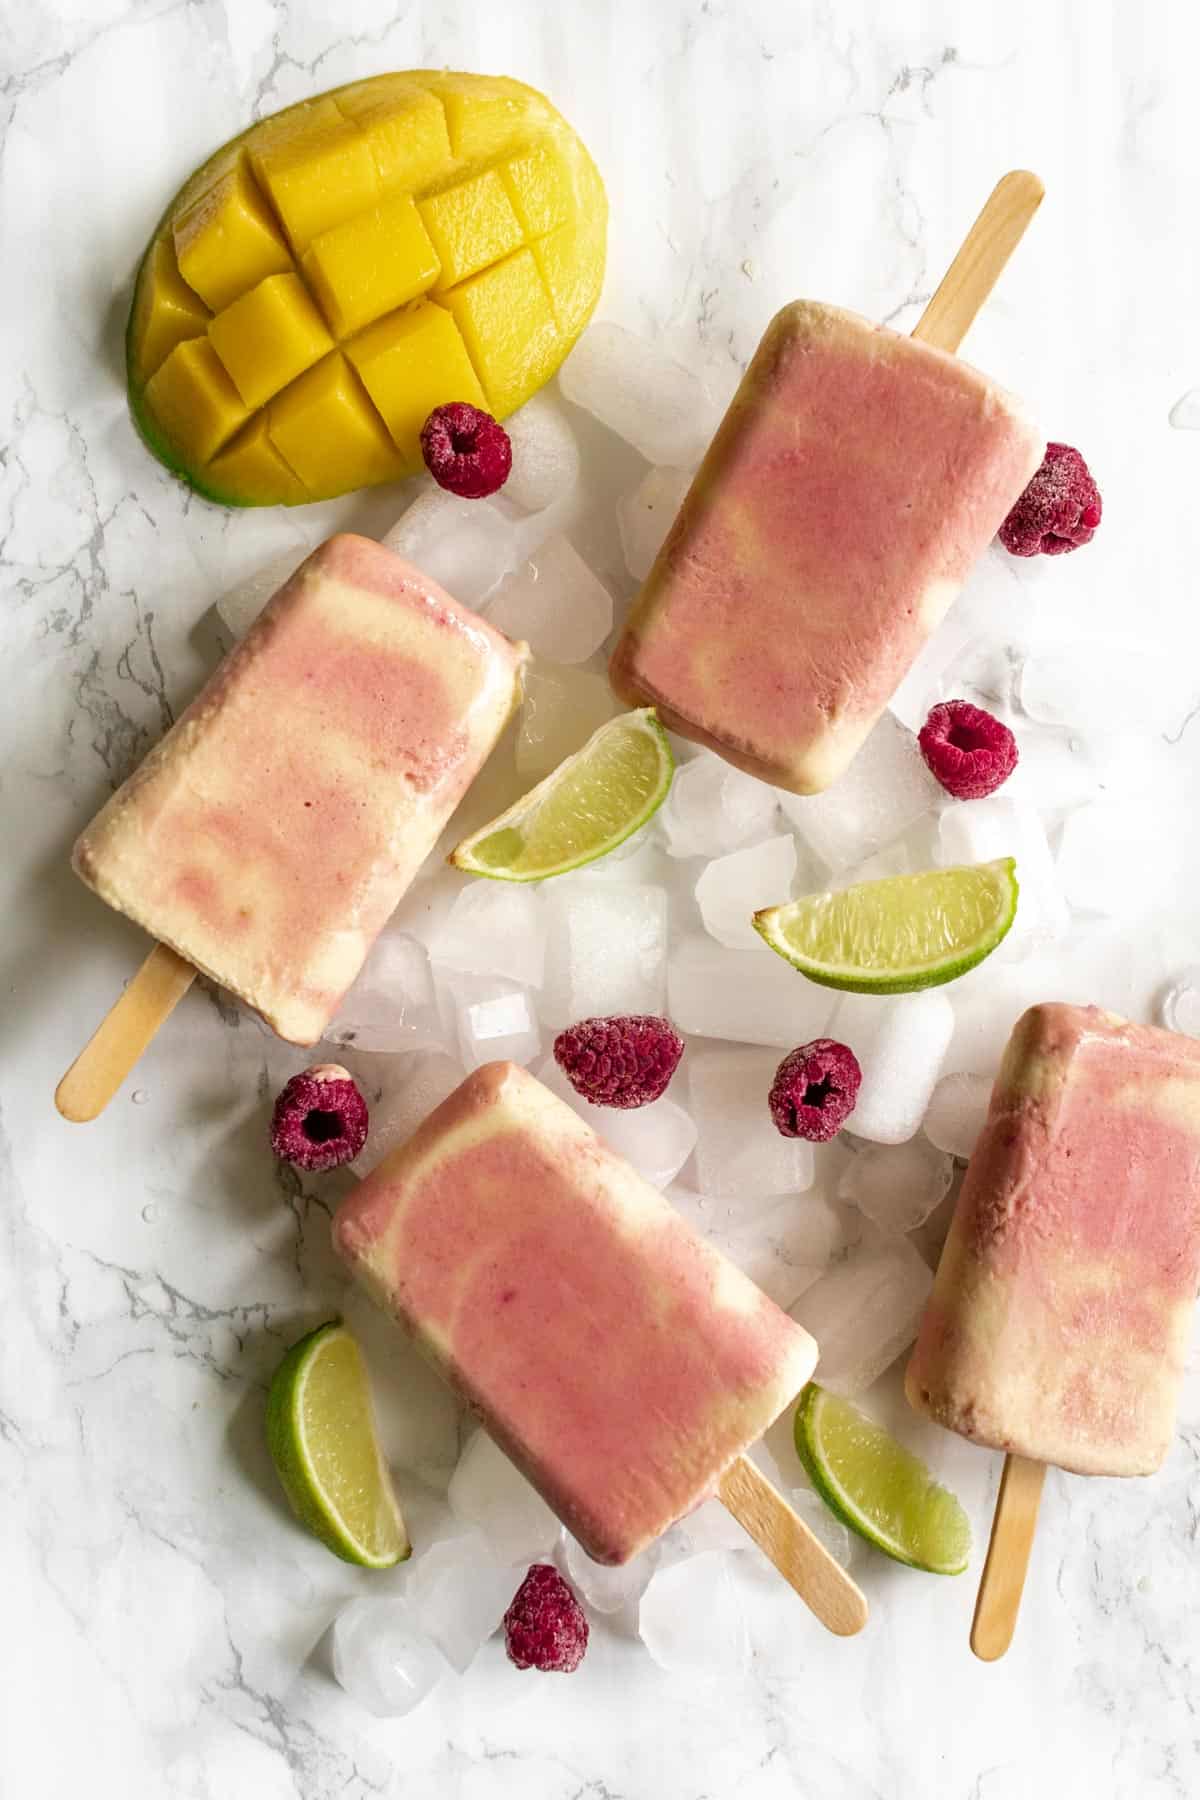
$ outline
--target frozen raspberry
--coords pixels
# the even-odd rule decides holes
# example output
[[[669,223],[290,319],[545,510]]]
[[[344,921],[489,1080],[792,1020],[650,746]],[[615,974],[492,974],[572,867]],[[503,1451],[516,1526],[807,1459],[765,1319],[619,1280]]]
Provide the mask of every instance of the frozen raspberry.
[[[953,700],[933,706],[917,738],[924,761],[941,786],[955,798],[967,800],[984,798],[994,792],[1011,775],[1018,761],[1018,751],[1013,732],[997,718],[965,700]]]
[[[512,460],[510,439],[502,427],[490,414],[467,403],[457,401],[433,409],[419,434],[424,463],[439,486],[463,498],[484,498],[501,488],[510,474]]]
[[[580,1665],[588,1644],[589,1626],[578,1600],[557,1569],[547,1564],[535,1564],[530,1568],[503,1618],[508,1658],[520,1669],[536,1668],[542,1671],[572,1672]]]
[[[576,1092],[595,1104],[627,1109],[640,1107],[658,1099],[666,1089],[682,1056],[684,1044],[668,1020],[654,1016],[616,1016],[589,1018],[562,1031],[554,1041],[554,1056]]]
[[[845,1045],[831,1039],[817,1039],[788,1053],[778,1067],[768,1100],[773,1121],[782,1135],[818,1142],[828,1141],[838,1133],[854,1109],[862,1079],[860,1066],[852,1051]]]
[[[1062,554],[1089,542],[1102,518],[1101,495],[1080,452],[1070,446],[1053,442],[1048,444],[1043,462],[1007,516],[998,533],[1001,543],[1013,555]]]
[[[353,1159],[364,1146],[368,1129],[368,1108],[349,1072],[339,1065],[317,1065],[291,1078],[279,1095],[273,1110],[270,1137],[275,1155],[305,1170],[316,1172],[329,1170]]]

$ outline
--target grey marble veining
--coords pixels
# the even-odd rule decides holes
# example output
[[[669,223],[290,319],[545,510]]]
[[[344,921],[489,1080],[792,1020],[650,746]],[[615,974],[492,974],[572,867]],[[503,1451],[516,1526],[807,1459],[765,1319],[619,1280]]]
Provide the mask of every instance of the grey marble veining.
[[[808,1679],[781,1683],[767,1668],[718,1690],[667,1678],[630,1642],[599,1632],[582,1672],[568,1681],[514,1675],[497,1644],[405,1722],[370,1722],[334,1688],[315,1648],[340,1602],[366,1586],[287,1520],[261,1440],[261,1398],[284,1344],[342,1306],[371,1344],[382,1327],[346,1289],[327,1242],[338,1185],[276,1178],[262,1146],[266,1099],[304,1059],[209,991],[193,993],[106,1117],[84,1131],[57,1120],[53,1083],[143,952],[138,934],[98,906],[66,869],[73,834],[194,693],[219,648],[209,606],[223,584],[335,523],[386,524],[396,497],[362,496],[290,517],[224,514],[191,497],[145,454],[128,422],[121,381],[122,333],[134,263],[168,193],[201,156],[256,115],[356,75],[430,63],[517,74],[548,90],[594,150],[613,204],[605,316],[653,333],[727,394],[773,309],[803,292],[910,327],[995,176],[1022,163],[1046,178],[1047,204],[966,349],[1028,398],[1052,434],[1082,444],[1105,488],[1105,524],[1092,549],[1049,570],[1011,569],[1010,605],[1058,637],[1097,627],[1145,631],[1197,663],[1200,436],[1167,428],[1170,405],[1200,380],[1196,24],[1187,7],[1032,3],[777,4],[777,0],[396,5],[395,0],[34,0],[0,14],[0,633],[6,689],[0,712],[0,1547],[0,1792],[51,1800],[81,1792],[203,1800],[530,1796],[532,1800],[1005,1800],[1078,1795],[1183,1800],[1199,1791],[1200,1379],[1190,1373],[1177,1446],[1159,1478],[1123,1484],[1051,1476],[1017,1648],[990,1669],[966,1651],[974,1579],[946,1583],[871,1562],[872,1627],[852,1644],[825,1640],[798,1608],[794,1627],[812,1642]],[[1171,970],[1200,959],[1195,811],[1200,735],[1191,721],[1147,757],[1143,803],[1180,846],[1174,869],[1133,924],[1081,927],[1063,963],[1063,984],[1143,1015]],[[391,1449],[405,1461],[446,1461],[457,1441],[457,1411],[422,1366],[397,1349],[389,1360]],[[943,1463],[982,1533],[994,1491],[996,1460],[956,1444]]]

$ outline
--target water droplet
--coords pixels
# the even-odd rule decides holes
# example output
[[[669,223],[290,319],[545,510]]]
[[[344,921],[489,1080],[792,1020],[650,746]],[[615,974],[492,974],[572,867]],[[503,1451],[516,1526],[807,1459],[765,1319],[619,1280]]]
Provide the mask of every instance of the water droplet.
[[[149,1092],[145,1089],[140,1088],[134,1090],[131,1097],[133,1105],[144,1105],[149,1099]]]
[[[1200,389],[1192,389],[1181,397],[1172,408],[1169,414],[1169,424],[1176,429],[1194,430],[1200,428]]]
[[[154,1203],[149,1203],[141,1209],[141,1216],[144,1222],[151,1223],[157,1218],[159,1211],[158,1205]]]

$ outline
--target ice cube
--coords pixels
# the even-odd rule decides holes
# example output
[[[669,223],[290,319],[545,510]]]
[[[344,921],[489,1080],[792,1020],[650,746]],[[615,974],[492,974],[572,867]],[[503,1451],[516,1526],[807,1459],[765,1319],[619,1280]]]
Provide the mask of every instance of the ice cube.
[[[460,1521],[480,1531],[499,1560],[511,1565],[548,1558],[557,1544],[560,1528],[556,1515],[484,1429],[477,1429],[470,1439],[451,1478],[447,1497],[452,1512]]]
[[[664,1189],[673,1180],[690,1156],[696,1141],[696,1128],[689,1114],[668,1095],[640,1108],[626,1109],[594,1105],[577,1092],[551,1056],[535,1070],[539,1080],[574,1110],[611,1148],[654,1185]]]
[[[919,1320],[932,1285],[932,1272],[914,1246],[904,1237],[885,1238],[876,1234],[870,1237],[811,1286],[790,1309],[791,1316],[814,1336],[820,1349],[815,1379],[833,1391],[851,1396],[865,1390],[914,1341]]]
[[[531,992],[518,984],[495,976],[447,974],[446,985],[454,1000],[459,1049],[463,1063],[470,1071],[493,1060],[508,1060],[525,1066],[541,1053],[541,1037]]]
[[[461,498],[436,487],[422,492],[383,536],[382,543],[410,562],[467,606],[478,606],[516,564],[517,540],[514,523],[486,500]]]
[[[341,1002],[327,1035],[331,1042],[370,1052],[392,1053],[436,1047],[445,1049],[448,1036],[436,1001],[428,957],[422,944],[402,931],[386,930],[376,941],[359,975]]]
[[[1200,1037],[1200,965],[1193,965],[1181,971],[1164,993],[1159,1004],[1159,1016],[1164,1027],[1194,1037]]]
[[[838,1188],[839,1198],[856,1205],[867,1218],[884,1229],[904,1234],[922,1224],[949,1190],[953,1176],[953,1158],[919,1135],[904,1143],[863,1148],[848,1164]]]
[[[419,1627],[425,1631],[458,1673],[464,1673],[483,1644],[499,1626],[524,1574],[498,1558],[481,1532],[474,1528],[439,1538],[415,1555],[407,1572],[405,1592]]]
[[[515,641],[526,640],[536,656],[567,666],[582,663],[598,649],[613,626],[613,598],[565,536],[558,534],[547,539],[513,574],[507,576],[487,608],[488,621]]]
[[[565,1535],[565,1560],[567,1576],[589,1607],[602,1614],[615,1613],[627,1605],[640,1601],[660,1561],[660,1545],[655,1543],[623,1565],[612,1566],[595,1563],[569,1533]]]
[[[1022,661],[1018,681],[1019,702],[1027,716],[1049,725],[1073,727],[1098,734],[1127,732],[1168,735],[1176,731],[1194,702],[1196,681],[1188,658],[1173,658],[1134,639],[1090,637],[1035,649]]]
[[[710,862],[696,883],[696,897],[706,929],[716,940],[734,949],[754,949],[759,939],[752,922],[755,911],[790,899],[796,871],[796,846],[791,834],[784,834],[748,848],[738,850]]]
[[[635,489],[617,500],[617,517],[623,555],[628,573],[640,582],[646,578],[690,487],[692,478],[690,472],[674,468],[651,468]]]
[[[665,1671],[721,1681],[746,1672],[750,1650],[743,1607],[732,1578],[727,1552],[707,1551],[680,1562],[666,1563],[652,1578],[639,1606],[639,1634],[653,1658]]]
[[[568,756],[581,748],[593,733],[621,710],[605,676],[549,662],[536,662],[525,668],[524,693],[516,747],[517,773],[532,782],[541,780]]]
[[[1014,1023],[1029,1006],[1050,995],[1064,999],[1058,972],[1048,958],[1041,957],[1015,965],[998,963],[994,956],[952,985],[955,1031],[943,1064],[943,1075],[969,1072],[990,1079],[996,1072]]]
[[[933,704],[944,695],[942,687],[945,671],[966,648],[976,640],[969,627],[957,619],[955,609],[925,643],[891,697],[888,709],[906,728],[915,733],[921,729]]]
[[[718,1499],[712,1498],[704,1502],[676,1523],[663,1541],[664,1549],[663,1560],[680,1561],[686,1558],[721,1551],[749,1551],[754,1543],[742,1526]]]
[[[996,953],[1003,960],[1018,958],[1055,942],[1068,927],[1068,911],[1042,822],[1031,806],[997,795],[981,800],[959,803],[948,808],[940,818],[937,857],[942,866],[977,863],[1009,856],[1015,858],[1019,893],[1016,916],[1009,933]]]
[[[1023,726],[1018,722],[1014,725],[1019,757],[1016,768],[1003,786],[1003,797],[1016,805],[1033,808],[1045,821],[1057,821],[1096,798],[1100,791],[1100,776],[1094,757],[1083,742],[1064,733]]]
[[[1143,909],[1172,886],[1175,843],[1154,811],[1132,808],[1122,799],[1106,798],[1073,813],[1064,824],[1056,866],[1065,899],[1074,911],[1099,917],[1123,917]]]
[[[736,1198],[732,1201],[696,1194],[676,1184],[669,1193],[673,1204],[700,1234],[708,1238],[784,1310],[820,1277],[826,1266],[861,1237],[865,1221],[856,1208],[836,1203],[812,1190],[783,1198],[775,1197],[756,1202]]]
[[[358,1176],[365,1177],[398,1145],[407,1141],[419,1125],[463,1080],[465,1071],[457,1059],[441,1051],[432,1051],[403,1059],[403,1067],[395,1084],[388,1086],[379,1100],[369,1099],[369,1131],[365,1146],[350,1166]]]
[[[659,816],[669,852],[674,857],[718,857],[770,835],[778,815],[778,795],[772,787],[728,765],[709,752],[704,752],[677,768],[671,790]]]
[[[589,1017],[619,1014],[661,1014],[663,1010],[668,916],[667,894],[660,886],[565,877],[552,884],[547,895],[547,939],[543,1010],[546,1021],[557,1029]]]
[[[836,1002],[833,993],[804,979],[763,943],[744,951],[730,950],[699,934],[686,937],[672,951],[668,966],[668,1012],[680,1031],[746,1043],[792,1048],[823,1035]]]
[[[844,1568],[849,1569],[857,1559],[857,1552],[862,1543],[835,1515],[811,1487],[791,1485],[786,1488],[786,1497],[792,1507],[829,1553]]]
[[[406,1715],[421,1703],[446,1671],[446,1660],[417,1622],[404,1599],[363,1597],[352,1601],[340,1612],[332,1628],[331,1649],[333,1671],[342,1688],[365,1709],[380,1717]]]
[[[847,1127],[854,1135],[885,1144],[900,1144],[913,1137],[921,1124],[954,1029],[954,1013],[944,993],[932,990],[898,997],[846,994],[835,1011],[828,1035],[852,1048],[862,1070],[862,1085]]]
[[[536,394],[504,422],[512,450],[512,469],[502,491],[503,497],[527,513],[539,512],[567,494],[577,483],[580,467],[578,443],[564,412],[546,392]]]
[[[811,1186],[814,1171],[813,1146],[803,1139],[786,1137],[778,1131],[770,1115],[768,1097],[780,1059],[769,1051],[746,1048],[693,1052],[688,1059],[690,1109],[698,1130],[695,1162],[697,1183],[705,1194],[748,1203],[779,1194],[797,1194]]]
[[[924,1121],[924,1131],[932,1145],[962,1160],[970,1158],[985,1120],[993,1084],[986,1075],[961,1072],[944,1076],[935,1087]]]
[[[463,973],[504,977],[525,987],[541,987],[544,965],[544,906],[536,889],[522,884],[480,879],[463,888],[431,940],[430,954],[434,965]]]
[[[964,700],[1010,723],[1015,704],[1017,675],[1024,652],[1023,647],[989,635],[971,639],[961,646],[943,667],[939,675],[936,694],[930,697],[930,706],[940,701]]]
[[[1200,388],[1193,388],[1181,396],[1172,407],[1169,414],[1169,423],[1173,428],[1188,430],[1200,430]]]
[[[569,401],[587,410],[652,462],[693,469],[703,455],[717,423],[716,410],[702,382],[690,371],[664,355],[656,345],[615,324],[603,322],[589,326],[560,369],[559,383]]]
[[[861,1236],[862,1223],[857,1211],[818,1191],[815,1187],[809,1191],[786,1198],[760,1223],[764,1234],[775,1234],[795,1264],[807,1268],[820,1268],[829,1264]],[[820,1158],[821,1149],[815,1149],[815,1157]]]
[[[829,885],[832,890],[839,891],[854,886],[914,872],[914,861],[907,839],[901,838],[864,860],[835,875],[830,875]]]
[[[897,837],[938,804],[944,795],[922,760],[915,736],[891,713],[885,711],[846,772],[824,793],[806,797],[780,791],[781,805],[800,834],[831,870],[838,871],[860,862]]]
[[[236,640],[243,638],[267,602],[290,577],[309,552],[305,545],[291,547],[270,559],[220,596],[216,602],[216,609],[222,621]]]

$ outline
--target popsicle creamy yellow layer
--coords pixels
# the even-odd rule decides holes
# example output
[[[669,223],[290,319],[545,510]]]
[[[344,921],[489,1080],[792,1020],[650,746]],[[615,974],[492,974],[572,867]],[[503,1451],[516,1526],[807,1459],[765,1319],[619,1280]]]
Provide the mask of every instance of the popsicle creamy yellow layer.
[[[945,1426],[981,1443],[1084,1474],[1139,1475],[1158,1468],[1173,1438],[1178,1393],[1200,1275],[1200,1041],[1132,1023],[1096,1009],[1050,1003],[1031,1008],[1015,1026],[971,1162],[905,1380],[910,1403]]]
[[[959,359],[835,307],[796,301],[772,320],[635,605],[611,661],[616,692],[631,705],[655,704],[664,722],[759,777],[801,794],[821,792],[843,772],[1040,462],[1045,442],[1010,395]]]
[[[394,553],[366,538],[340,534],[320,546],[284,585],[190,707],[80,836],[72,859],[77,872],[106,901],[262,1013],[282,1037],[303,1045],[317,1041],[377,936],[492,747],[517,699],[524,646],[515,646]]]
[[[356,1274],[463,1396],[592,1557],[610,1564],[627,1560],[715,1490],[724,1469],[770,1424],[813,1372],[817,1345],[743,1274],[693,1233],[668,1202],[536,1079],[514,1064],[492,1063],[476,1071],[343,1203],[334,1223],[334,1244]]]

